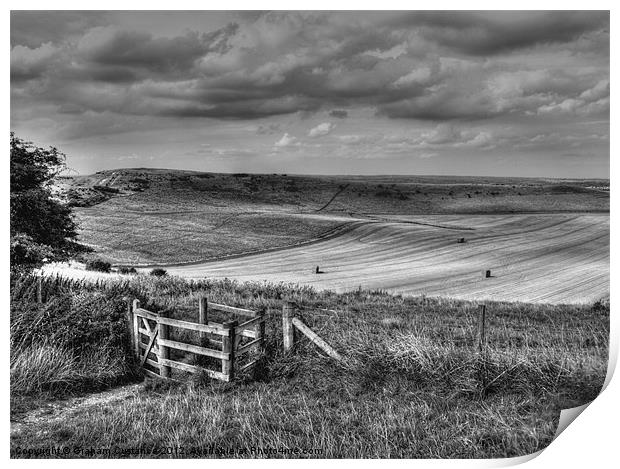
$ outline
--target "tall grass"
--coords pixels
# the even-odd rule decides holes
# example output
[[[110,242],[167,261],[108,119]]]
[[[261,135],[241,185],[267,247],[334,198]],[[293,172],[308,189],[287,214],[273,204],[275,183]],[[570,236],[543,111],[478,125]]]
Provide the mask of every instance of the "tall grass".
[[[59,394],[65,394],[69,392],[78,390],[100,389],[119,381],[119,378],[127,375],[132,371],[125,357],[116,350],[104,347],[85,351],[83,355],[77,356],[71,349],[64,345],[52,345],[47,341],[22,349],[12,349],[10,364],[10,388],[12,393],[27,395],[49,391]]]
[[[10,370],[10,388],[12,393],[22,393],[27,394],[44,391],[54,386],[69,386],[75,382],[77,375],[77,361],[70,350],[64,347],[59,347],[43,342],[21,350],[16,348],[11,351]]]
[[[47,436],[42,441],[27,432],[13,436],[12,445],[71,445],[120,448],[139,447],[152,457],[160,447],[244,449],[228,457],[258,457],[251,447],[318,449],[305,457],[493,457],[523,455],[543,448],[552,440],[560,410],[582,404],[596,397],[605,378],[609,335],[609,304],[552,306],[515,303],[488,303],[488,352],[480,357],[474,346],[477,304],[462,301],[393,295],[380,291],[358,291],[342,294],[285,284],[241,283],[230,281],[189,281],[138,275],[130,280],[87,282],[49,278],[42,281],[44,304],[37,304],[36,278],[12,278],[12,350],[18,351],[11,363],[12,391],[36,393],[50,383],[70,389],[79,373],[101,372],[89,382],[112,383],[120,376],[131,376],[131,353],[124,330],[124,297],[137,298],[150,310],[171,309],[173,317],[196,321],[198,297],[205,294],[213,301],[266,312],[266,359],[253,376],[241,376],[236,383],[220,383],[198,376],[183,385],[151,384],[130,399],[72,413],[71,418],[43,424]],[[346,357],[342,365],[327,358],[301,336],[293,353],[283,353],[280,309],[285,298],[296,302],[296,314]],[[175,456],[218,457],[218,453],[201,453]],[[282,451],[269,457],[295,456]],[[60,366],[64,356],[69,367]]]
[[[139,374],[134,366],[130,352],[130,342],[125,314],[126,306],[120,295],[121,290],[107,290],[83,283],[65,280],[57,277],[40,279],[34,276],[12,276],[11,281],[11,312],[10,335],[11,367],[11,392],[15,396],[48,392],[56,396],[99,389],[137,378]]]

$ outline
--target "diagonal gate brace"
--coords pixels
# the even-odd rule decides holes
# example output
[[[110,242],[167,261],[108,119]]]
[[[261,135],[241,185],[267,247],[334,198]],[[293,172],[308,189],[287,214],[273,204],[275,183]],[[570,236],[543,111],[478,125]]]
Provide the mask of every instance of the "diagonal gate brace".
[[[150,339],[149,343],[141,360],[140,366],[144,365],[147,359],[148,355],[151,351],[154,345],[159,331],[155,329],[155,331],[150,337]]]

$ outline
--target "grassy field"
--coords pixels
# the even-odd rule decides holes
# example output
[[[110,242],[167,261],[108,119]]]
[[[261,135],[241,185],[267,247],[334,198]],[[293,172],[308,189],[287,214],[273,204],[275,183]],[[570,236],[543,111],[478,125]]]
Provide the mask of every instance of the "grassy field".
[[[276,449],[270,457],[486,458],[525,455],[543,448],[552,440],[561,409],[576,406],[596,398],[606,375],[609,333],[609,303],[588,305],[535,305],[519,303],[488,303],[489,327],[489,353],[483,362],[474,351],[476,304],[464,301],[409,297],[362,290],[343,294],[290,285],[223,281],[190,282],[180,279],[137,276],[132,281],[74,282],[50,279],[44,282],[43,304],[37,304],[34,278],[12,278],[11,339],[12,457],[41,456],[36,450],[56,446],[106,448],[117,453],[103,454],[74,453],[71,457],[265,457],[252,452],[252,448]],[[136,370],[128,351],[122,296],[138,297],[149,310],[173,307],[173,317],[196,320],[197,296],[205,294],[217,302],[263,310],[267,313],[267,355],[257,374],[227,385],[199,378],[180,386],[151,385],[125,388],[113,398],[102,398],[64,406],[56,400],[136,379]],[[283,298],[294,300],[301,318],[347,358],[344,364],[339,366],[303,340],[293,353],[283,354],[280,310]],[[51,406],[51,418],[31,418],[35,409]],[[83,352],[92,347],[107,351],[96,359]],[[487,386],[483,389],[480,372],[486,368]],[[178,448],[174,454],[160,454],[164,447]],[[220,449],[236,449],[235,454],[217,454]],[[130,453],[131,447],[143,449],[140,455]]]
[[[93,175],[65,178],[60,188],[65,197],[75,208],[76,217],[81,227],[80,237],[83,242],[93,247],[102,258],[117,263],[144,264],[164,264],[191,261],[255,250],[284,246],[310,240],[344,223],[380,215],[392,217],[402,215],[504,213],[523,212],[609,212],[609,180],[552,180],[546,179],[397,176],[316,176],[229,174],[200,173],[174,170],[128,169],[102,172]]]

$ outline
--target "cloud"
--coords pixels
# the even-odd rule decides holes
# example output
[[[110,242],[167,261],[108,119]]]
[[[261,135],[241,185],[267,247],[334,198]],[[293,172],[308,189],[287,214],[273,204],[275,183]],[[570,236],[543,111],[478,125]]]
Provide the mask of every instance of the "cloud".
[[[438,147],[447,146],[455,148],[462,147],[489,148],[494,146],[496,142],[492,133],[487,131],[463,130],[458,129],[454,124],[451,123],[439,124],[435,129],[423,134],[415,143],[423,147]]]
[[[329,116],[332,117],[343,119],[348,117],[348,111],[344,110],[336,109],[334,109],[329,112]]]
[[[256,134],[259,135],[271,135],[276,133],[280,131],[282,127],[278,124],[274,123],[269,123],[271,124],[262,124],[258,125],[255,129]]]
[[[80,114],[91,120],[97,112],[127,117],[237,120],[260,119],[280,115],[315,116],[319,112],[334,119],[353,119],[359,109],[371,110],[379,118],[431,121],[435,124],[453,122],[456,126],[495,119],[567,119],[573,116],[609,118],[609,12],[452,12],[273,12],[232,15],[221,21],[206,22],[214,15],[204,12],[206,28],[187,28],[176,12],[147,13],[167,18],[157,24],[179,23],[177,28],[161,31],[132,23],[141,17],[121,12],[56,12],[11,12],[11,97],[14,116],[45,113],[48,119],[77,123]],[[309,136],[318,137],[332,133],[335,124],[326,122],[310,130]],[[258,127],[256,134],[280,134],[281,128]]]
[[[495,145],[495,140],[493,135],[489,132],[483,131],[473,135],[469,135],[466,140],[456,145],[459,146],[481,148],[493,148]]]
[[[430,144],[441,144],[452,143],[461,141],[462,135],[460,131],[456,129],[454,125],[450,124],[441,124],[431,131],[422,135],[422,139],[425,143]]]
[[[308,134],[311,137],[319,137],[327,135],[336,128],[335,124],[329,122],[325,122],[318,125],[310,130]]]
[[[496,54],[544,44],[569,42],[588,32],[609,29],[609,12],[601,11],[546,11],[537,12],[527,11],[499,12],[427,12],[419,11],[402,15],[389,23],[396,27],[419,28],[419,34],[427,40],[445,47],[465,54],[477,56]]]
[[[296,144],[297,142],[297,138],[288,134],[289,133],[285,133],[282,138],[275,143],[274,146],[279,148],[284,147],[288,147]]]
[[[25,80],[33,78],[40,75],[43,71],[50,67],[55,58],[59,56],[60,50],[49,42],[35,48],[31,48],[27,46],[18,45],[12,48],[10,57],[11,61],[11,78],[14,80]]]
[[[378,137],[370,135],[363,135],[354,134],[350,135],[341,135],[337,137],[339,141],[347,145],[353,145],[370,144],[375,143],[382,137]]]
[[[430,68],[426,67],[418,68],[413,70],[409,73],[398,78],[392,85],[393,87],[398,88],[406,87],[414,85],[423,84],[429,83],[433,75],[433,73]]]
[[[123,66],[144,69],[154,72],[167,72],[171,73],[190,70],[196,60],[210,52],[215,51],[220,52],[226,49],[226,39],[235,33],[237,25],[231,24],[226,27],[208,34],[193,32],[188,32],[184,35],[170,38],[166,37],[155,37],[151,34],[144,32],[125,30],[115,26],[97,27],[90,30],[81,38],[77,45],[78,56],[85,61],[106,66]]]
[[[610,85],[609,80],[605,79],[600,81],[591,88],[584,91],[574,98],[567,98],[560,101],[555,101],[549,104],[542,105],[538,109],[538,114],[583,114],[587,115],[600,114],[608,114],[610,106]]]
[[[18,11],[12,10],[10,18],[10,24],[11,46],[22,45],[31,48],[37,48],[43,44],[48,43],[56,44],[78,38],[91,28],[106,24],[110,19],[108,12],[100,11]]]

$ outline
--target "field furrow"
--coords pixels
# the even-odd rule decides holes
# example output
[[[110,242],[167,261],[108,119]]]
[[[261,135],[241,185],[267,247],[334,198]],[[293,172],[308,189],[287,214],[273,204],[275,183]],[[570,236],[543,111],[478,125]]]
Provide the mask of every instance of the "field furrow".
[[[308,284],[317,288],[344,291],[360,287],[381,289],[411,295],[445,296],[457,298],[559,303],[584,303],[594,301],[609,294],[609,216],[602,214],[529,214],[515,215],[409,217],[396,222],[376,221],[362,224],[339,236],[322,242],[278,251],[192,265],[165,266],[170,273],[190,278],[227,278]],[[483,272],[486,268],[492,271],[492,278],[484,278]],[[466,243],[456,243],[456,237],[466,237]],[[314,273],[317,265],[323,273]]]

